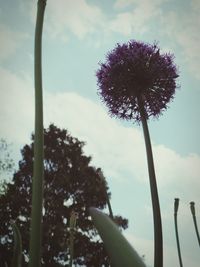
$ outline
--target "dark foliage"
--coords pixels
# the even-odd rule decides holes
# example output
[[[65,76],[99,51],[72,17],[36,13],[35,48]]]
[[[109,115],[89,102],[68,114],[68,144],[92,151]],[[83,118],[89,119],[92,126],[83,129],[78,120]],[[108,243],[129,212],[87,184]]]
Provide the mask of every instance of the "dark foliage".
[[[0,195],[5,193],[6,192],[7,184],[7,179],[5,179],[6,175],[8,178],[8,174],[10,176],[14,171],[14,162],[11,156],[10,144],[8,144],[6,140],[1,138],[0,141]]]
[[[100,63],[100,68],[97,72],[99,91],[103,101],[108,107],[111,116],[115,116],[127,120],[133,119],[139,122],[141,119],[140,111],[138,105],[138,97],[142,100],[145,110],[144,109],[147,120],[150,116],[157,117],[167,108],[167,104],[173,97],[177,86],[175,81],[178,76],[176,67],[173,62],[173,54],[161,54],[160,50],[156,44],[151,45],[132,40],[126,44],[117,44],[114,50],[108,53],[105,63]]]
[[[105,189],[109,190],[105,180],[101,179],[96,169],[90,165],[91,158],[84,155],[83,150],[84,143],[69,135],[66,130],[62,130],[51,124],[49,128],[44,130],[44,149],[45,157],[44,161],[45,169],[43,223],[42,262],[42,266],[54,267],[66,265],[66,263],[69,258],[69,221],[71,210],[78,212],[77,230],[75,232],[74,256],[76,265],[92,267],[105,266],[109,266],[109,260],[102,243],[94,227],[88,212],[88,208],[92,206],[102,209],[106,207],[106,196]],[[15,220],[19,228],[22,235],[23,251],[24,255],[23,260],[23,267],[27,266],[29,239],[30,216],[31,210],[31,190],[33,167],[33,143],[30,145],[25,145],[21,152],[22,154],[22,159],[19,163],[19,169],[14,175],[12,183],[8,185],[7,191],[5,195],[0,196],[0,248],[1,262],[6,261],[9,265],[12,254],[13,240],[13,235],[10,224],[11,220]],[[117,215],[115,219],[121,229],[127,228],[127,220]]]

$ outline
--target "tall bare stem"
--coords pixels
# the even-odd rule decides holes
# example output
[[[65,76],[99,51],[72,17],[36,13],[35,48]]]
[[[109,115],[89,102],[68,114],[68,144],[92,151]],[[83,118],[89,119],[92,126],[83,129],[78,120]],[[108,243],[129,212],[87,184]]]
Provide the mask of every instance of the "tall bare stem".
[[[154,166],[153,156],[150,137],[146,118],[145,113],[143,102],[141,98],[142,97],[138,97],[138,103],[140,112],[143,131],[145,142],[147,157],[148,169],[149,175],[150,187],[152,203],[153,210],[154,228],[154,267],[162,267],[163,265],[163,246],[162,227],[161,216],[159,200],[157,186],[155,171]]]
[[[179,259],[180,267],[183,267],[181,255],[181,253],[179,239],[178,231],[177,218],[178,209],[179,203],[179,199],[177,198],[175,198],[174,205],[174,216],[175,230],[177,245],[178,255]]]
[[[43,107],[42,84],[42,65],[41,61],[42,53],[42,34],[44,15],[45,8],[46,4],[46,0],[38,0],[37,9],[37,15],[35,33],[35,63],[34,67],[35,79],[35,126],[34,149],[34,167],[33,174],[32,197],[32,209],[31,216],[30,239],[30,254],[29,267],[40,267],[41,263],[41,251],[42,229],[42,215],[43,193],[43,131]]]
[[[193,219],[195,230],[197,237],[197,239],[200,247],[200,238],[197,224],[195,210],[195,203],[194,202],[190,202],[190,207]]]

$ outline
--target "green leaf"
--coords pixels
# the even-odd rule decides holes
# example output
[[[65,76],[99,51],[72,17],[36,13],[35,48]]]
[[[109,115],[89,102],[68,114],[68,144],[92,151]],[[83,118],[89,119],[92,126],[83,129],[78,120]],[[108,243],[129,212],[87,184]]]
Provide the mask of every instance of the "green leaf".
[[[111,260],[112,267],[124,267],[122,266],[131,267],[145,267],[144,263],[137,253],[122,234],[118,228],[107,215],[99,211],[98,209],[94,208],[90,208],[90,213],[94,222],[95,225],[103,241],[106,249]]]
[[[11,267],[21,267],[22,248],[22,244],[21,235],[19,230],[16,224],[14,223],[10,226],[12,226],[14,237],[14,246],[12,262]]]

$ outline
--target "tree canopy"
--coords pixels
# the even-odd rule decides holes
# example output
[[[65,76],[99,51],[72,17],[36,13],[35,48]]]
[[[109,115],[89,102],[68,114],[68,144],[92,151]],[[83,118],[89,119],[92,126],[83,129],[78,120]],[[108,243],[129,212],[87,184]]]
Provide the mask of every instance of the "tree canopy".
[[[8,177],[14,172],[14,161],[11,156],[10,144],[8,144],[6,140],[2,138],[0,140],[0,195],[5,193],[8,181]]]
[[[101,209],[105,208],[108,200],[107,195],[110,198],[109,188],[106,182],[99,173],[98,169],[91,165],[91,157],[85,155],[83,151],[84,143],[73,137],[64,129],[60,129],[51,123],[48,129],[44,129],[44,193],[43,216],[42,258],[42,266],[54,267],[61,266],[67,266],[69,262],[69,225],[70,215],[72,211],[78,213],[77,226],[74,235],[74,262],[75,266],[85,266],[92,267],[109,266],[109,260],[100,237],[95,229],[88,211],[88,208],[92,206]],[[29,145],[25,145],[21,151],[22,157],[19,163],[19,168],[14,174],[12,182],[8,184],[6,193],[0,196],[0,253],[2,262],[6,262],[9,266],[12,255],[13,239],[13,235],[10,221],[14,220],[18,226],[22,236],[23,254],[23,267],[27,266],[28,256],[29,234],[31,207],[31,199],[33,168],[33,148],[34,136],[32,136],[32,143]],[[128,220],[116,215],[114,219],[121,229],[126,229],[128,225]]]

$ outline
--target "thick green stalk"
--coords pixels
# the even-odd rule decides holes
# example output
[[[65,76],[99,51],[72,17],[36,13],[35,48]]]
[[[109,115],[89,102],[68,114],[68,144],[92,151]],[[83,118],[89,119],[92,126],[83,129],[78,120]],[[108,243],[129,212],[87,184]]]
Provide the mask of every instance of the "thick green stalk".
[[[155,173],[153,157],[151,143],[145,112],[144,107],[142,101],[142,99],[138,97],[138,102],[143,130],[146,148],[147,158],[149,176],[151,195],[153,211],[154,227],[154,267],[162,267],[163,265],[163,244],[162,229],[161,216],[159,200]]]
[[[69,266],[72,267],[73,265],[74,251],[74,230],[70,230],[70,259]]]
[[[70,226],[70,242],[69,246],[70,250],[70,256],[69,267],[72,267],[73,265],[74,251],[74,228],[71,228]]]
[[[32,197],[32,211],[31,216],[30,239],[30,256],[29,267],[39,267],[41,264],[41,254],[42,220],[42,215],[43,193],[43,131],[43,107],[42,84],[42,66],[41,62],[42,52],[42,34],[44,15],[45,8],[46,4],[46,0],[38,0],[37,14],[35,34],[35,64],[34,68],[35,76],[35,126],[34,149],[34,167],[33,174]]]
[[[197,239],[200,247],[200,238],[197,224],[195,212],[195,203],[194,202],[190,202],[190,207],[194,223],[196,233],[197,237]]]
[[[16,224],[15,223],[11,223],[13,224],[11,225],[13,230],[14,238],[14,246],[12,260],[11,267],[21,267],[22,251],[22,241],[20,232]]]
[[[76,222],[78,217],[78,213],[74,211],[71,212],[70,221],[70,225],[69,223],[70,231],[70,238],[69,242],[70,242],[69,246],[70,252],[70,259],[69,266],[72,267],[73,263],[74,253],[74,237],[75,239],[74,233],[75,235]]]
[[[181,255],[181,253],[179,239],[178,230],[177,219],[177,215],[179,203],[179,199],[177,198],[175,198],[174,205],[174,216],[175,230],[177,245],[178,255],[179,259],[180,267],[183,267]]]

